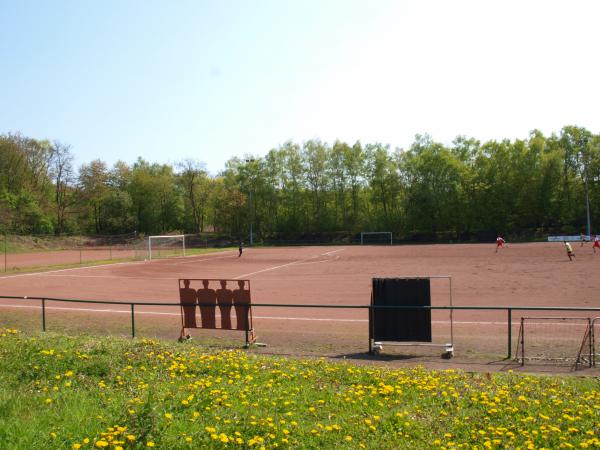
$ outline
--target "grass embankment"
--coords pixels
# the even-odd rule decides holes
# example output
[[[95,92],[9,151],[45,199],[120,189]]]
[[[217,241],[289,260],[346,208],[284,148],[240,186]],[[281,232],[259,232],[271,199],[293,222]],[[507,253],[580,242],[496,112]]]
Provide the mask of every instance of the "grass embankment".
[[[49,251],[67,250],[78,249],[88,239],[80,236],[64,236],[42,235],[38,236],[32,235],[0,235],[0,251],[5,252],[5,244],[4,240],[6,237],[6,249],[7,253],[25,253]]]
[[[3,270],[0,263],[0,275],[6,273],[6,274],[23,273],[33,273],[42,272],[50,270],[60,270],[74,268],[90,267],[128,262],[140,261],[141,259],[134,257],[128,258],[119,258],[92,260],[87,260],[80,263],[57,264],[45,265],[23,266],[21,267],[8,265],[7,270]],[[226,246],[225,248],[197,248],[186,250],[186,257],[203,255],[204,254],[235,250]],[[175,257],[182,257],[181,251],[177,253],[160,255],[153,257],[153,260],[163,259]]]
[[[0,331],[0,447],[36,449],[49,448],[106,448],[115,449],[148,448],[363,448],[391,449],[402,448],[562,448],[599,446],[600,391],[597,380],[566,377],[544,377],[510,374],[475,374],[452,371],[435,372],[422,369],[393,370],[314,360],[291,360],[254,355],[250,352],[232,351],[216,352],[191,344],[172,344],[153,341],[82,337],[75,338],[49,334],[31,336],[7,329]]]

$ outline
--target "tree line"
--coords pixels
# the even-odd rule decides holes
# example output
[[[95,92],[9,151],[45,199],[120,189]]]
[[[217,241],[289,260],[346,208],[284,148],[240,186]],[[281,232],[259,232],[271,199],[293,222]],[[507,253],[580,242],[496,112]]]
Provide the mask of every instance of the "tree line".
[[[130,165],[120,161],[110,167],[100,159],[75,167],[73,153],[69,145],[12,134],[0,135],[0,232],[24,234],[55,233],[117,234],[135,231],[148,234],[176,232],[195,233],[212,232],[246,240],[251,226],[256,240],[278,236],[290,239],[329,233],[357,233],[361,231],[393,231],[396,237],[417,240],[489,238],[497,233],[527,237],[555,232],[578,233],[586,229],[588,203],[592,231],[597,231],[600,219],[600,137],[581,127],[566,126],[559,132],[546,137],[536,129],[524,140],[481,141],[459,136],[449,146],[436,142],[429,135],[418,135],[408,149],[391,149],[388,145],[336,142],[330,144],[315,140],[298,143],[290,141],[261,156],[247,155],[230,159],[219,174],[211,176],[199,160],[188,159],[172,164],[153,163],[140,158]]]

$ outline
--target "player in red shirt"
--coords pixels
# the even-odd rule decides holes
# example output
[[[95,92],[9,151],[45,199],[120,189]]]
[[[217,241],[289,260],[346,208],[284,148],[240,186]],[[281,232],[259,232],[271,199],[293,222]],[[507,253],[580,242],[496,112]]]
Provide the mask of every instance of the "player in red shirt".
[[[497,245],[496,249],[496,253],[497,253],[499,248],[503,248],[505,243],[505,241],[504,239],[501,235],[497,237],[496,242]]]
[[[593,240],[593,249],[594,253],[596,253],[596,249],[599,249],[600,251],[600,240],[598,236],[599,235],[596,235]]]

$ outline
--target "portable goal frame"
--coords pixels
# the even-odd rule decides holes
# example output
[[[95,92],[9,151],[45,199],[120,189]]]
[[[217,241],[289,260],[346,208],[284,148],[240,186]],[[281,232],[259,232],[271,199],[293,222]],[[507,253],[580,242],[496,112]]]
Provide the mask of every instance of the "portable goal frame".
[[[448,275],[434,275],[425,277],[421,276],[405,276],[396,278],[409,279],[444,279],[448,280],[449,321],[450,333],[450,342],[445,343],[433,342],[423,342],[385,341],[375,340],[374,308],[378,307],[373,304],[369,310],[369,354],[379,354],[383,348],[383,344],[395,346],[433,347],[442,348],[445,350],[441,357],[450,358],[454,355],[453,334],[453,316],[452,281],[452,277]],[[412,308],[410,307],[398,305],[399,309],[413,310],[422,309],[427,309],[422,306]],[[393,306],[388,306],[389,309],[393,309]],[[431,307],[428,309],[436,309]]]
[[[517,361],[521,366],[525,366],[525,361],[536,361],[542,363],[553,363],[557,365],[561,365],[572,366],[575,370],[585,366],[590,367],[594,366],[595,358],[594,332],[593,334],[594,321],[588,317],[546,317],[521,317],[516,356]],[[577,323],[581,323],[581,328],[584,334],[578,339],[574,339],[577,347],[556,350],[551,341],[551,336],[546,346],[553,349],[562,356],[550,355],[527,355],[526,349],[528,341],[526,338],[526,324],[528,320],[535,324],[539,325],[545,322],[561,322],[565,326],[571,325],[576,326]]]

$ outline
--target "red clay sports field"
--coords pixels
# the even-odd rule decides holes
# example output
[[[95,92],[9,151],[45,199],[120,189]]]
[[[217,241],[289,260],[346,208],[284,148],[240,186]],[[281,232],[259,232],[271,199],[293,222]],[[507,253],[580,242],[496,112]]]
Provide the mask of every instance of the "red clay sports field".
[[[252,283],[252,300],[254,304],[366,305],[370,303],[371,281],[372,277],[397,277],[447,275],[452,276],[452,301],[455,306],[541,306],[600,307],[599,279],[600,254],[593,255],[590,243],[583,247],[575,244],[576,260],[570,263],[561,243],[512,244],[495,254],[495,245],[483,244],[248,248],[239,259],[236,250],[181,258],[121,263],[109,265],[0,276],[0,296],[34,296],[76,299],[179,303],[178,278],[211,278],[250,279]],[[253,314],[258,340],[269,345],[264,351],[285,354],[310,354],[335,357],[360,357],[366,352],[368,343],[368,314],[366,309],[337,309],[254,307]],[[455,364],[467,359],[492,361],[503,356],[506,350],[507,320],[506,311],[454,311]],[[47,305],[48,329],[127,334],[130,328],[129,308],[112,305],[64,303],[52,302]],[[177,338],[180,320],[178,307],[145,306],[136,308],[136,325],[139,336]],[[5,299],[0,301],[1,325],[40,327],[39,302]],[[240,341],[244,338],[233,331],[194,330],[193,336],[201,342]],[[434,340],[445,341],[449,336],[449,312],[433,311]],[[432,280],[432,304],[441,306],[449,304],[447,280]],[[513,335],[517,340],[519,312],[513,315]],[[570,312],[567,316],[594,315]],[[423,353],[403,349],[402,353]]]

